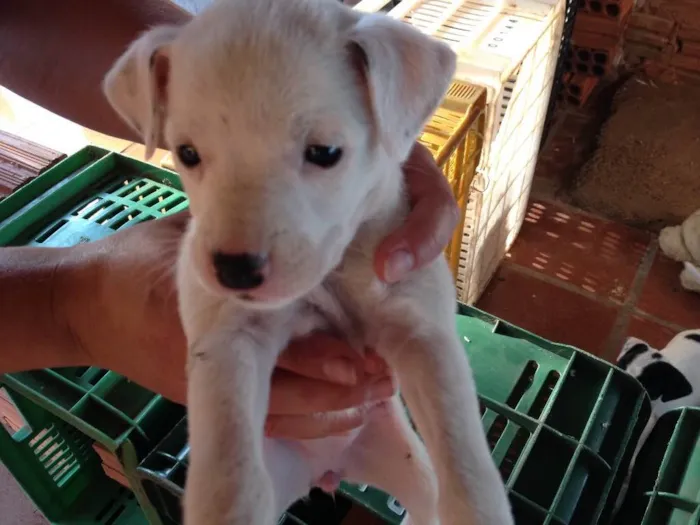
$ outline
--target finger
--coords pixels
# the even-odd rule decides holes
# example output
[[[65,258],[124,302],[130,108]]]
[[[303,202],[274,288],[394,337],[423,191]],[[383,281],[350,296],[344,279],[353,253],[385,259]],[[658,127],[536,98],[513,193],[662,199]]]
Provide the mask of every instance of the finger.
[[[343,386],[323,381],[307,378],[278,369],[273,375],[269,404],[269,415],[307,415],[316,413],[343,410],[360,406],[372,401],[379,401],[387,399],[394,395],[395,387],[393,379],[387,376],[375,378],[371,381],[365,382],[355,386]]]
[[[324,333],[316,333],[308,337],[294,341],[289,346],[281,355],[277,363],[277,367],[309,378],[324,380],[344,385],[356,385],[365,372],[369,374],[377,374],[386,372],[386,363],[371,351],[364,357],[342,340]]]
[[[375,257],[375,271],[380,278],[386,282],[395,282],[401,280],[406,274],[431,262],[440,255],[450,241],[459,217],[459,211],[448,182],[426,149],[422,147],[415,148],[404,168],[404,172],[412,208],[404,224],[384,239],[378,248]]]
[[[313,439],[344,434],[359,427],[364,423],[366,410],[360,409],[351,409],[342,411],[301,416],[296,415],[284,416],[269,416],[265,425],[265,432],[268,437],[288,439]]]

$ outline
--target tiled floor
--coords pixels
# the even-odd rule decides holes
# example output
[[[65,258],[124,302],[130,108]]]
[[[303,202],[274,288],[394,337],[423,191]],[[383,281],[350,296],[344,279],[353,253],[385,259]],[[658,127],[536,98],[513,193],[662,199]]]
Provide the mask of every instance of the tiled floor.
[[[680,330],[700,327],[700,295],[682,290],[678,278],[682,266],[664,256],[659,250],[656,237],[650,233],[597,217],[557,202],[533,197],[523,226],[515,244],[476,306],[548,339],[573,345],[608,360],[614,360],[627,336],[636,336],[662,348]]]

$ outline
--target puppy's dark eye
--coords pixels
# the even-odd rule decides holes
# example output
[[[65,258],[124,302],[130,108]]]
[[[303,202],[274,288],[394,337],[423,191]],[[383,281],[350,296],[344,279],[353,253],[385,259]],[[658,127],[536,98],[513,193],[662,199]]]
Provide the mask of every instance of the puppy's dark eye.
[[[342,149],[336,146],[316,145],[308,145],[304,153],[304,157],[306,162],[313,164],[322,168],[331,168],[339,162],[342,156]]]
[[[180,161],[186,166],[191,168],[196,166],[200,164],[201,160],[197,151],[193,146],[189,145],[181,145],[177,147],[177,154]]]

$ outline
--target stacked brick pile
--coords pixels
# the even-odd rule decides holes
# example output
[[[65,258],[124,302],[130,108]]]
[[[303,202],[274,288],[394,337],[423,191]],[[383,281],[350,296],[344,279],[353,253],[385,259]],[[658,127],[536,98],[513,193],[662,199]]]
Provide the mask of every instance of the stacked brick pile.
[[[631,18],[625,33],[625,58],[628,65],[634,67],[642,67],[649,76],[668,81],[679,79],[687,79],[700,80],[700,0],[650,0]]]
[[[563,79],[564,85],[559,97],[567,104],[580,107],[586,103],[599,82],[615,72],[620,64],[624,63],[627,68],[644,70],[650,77],[666,81],[675,81],[680,78],[700,80],[700,0],[580,0],[571,42],[565,62],[566,73]]]
[[[565,67],[567,72],[564,78],[564,88],[561,95],[565,102],[576,107],[583,106],[589,98],[600,80],[614,72],[622,59],[625,33],[632,16],[635,0],[580,0],[575,22],[571,45],[568,51]]]

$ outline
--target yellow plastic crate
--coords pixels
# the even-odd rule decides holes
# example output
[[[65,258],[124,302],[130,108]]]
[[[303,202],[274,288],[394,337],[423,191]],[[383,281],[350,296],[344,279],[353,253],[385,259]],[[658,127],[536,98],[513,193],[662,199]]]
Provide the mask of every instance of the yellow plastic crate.
[[[458,276],[462,240],[470,188],[480,161],[483,147],[486,122],[486,89],[461,81],[454,81],[440,106],[426,126],[419,140],[424,145],[432,152],[438,165],[448,180],[460,209],[460,221],[446,250],[446,255],[455,280]]]

